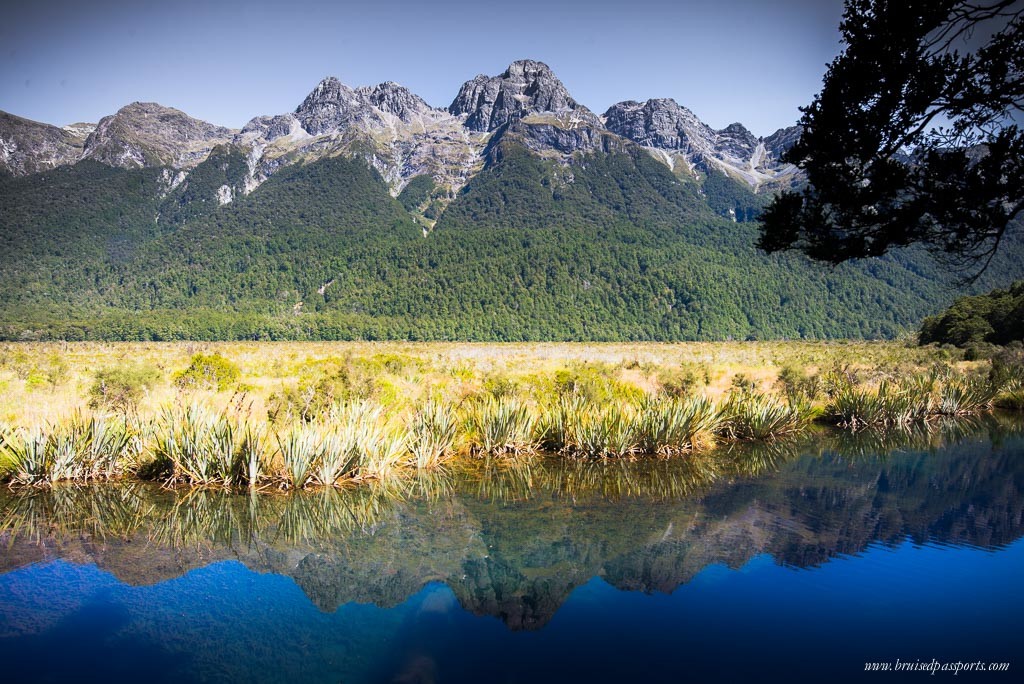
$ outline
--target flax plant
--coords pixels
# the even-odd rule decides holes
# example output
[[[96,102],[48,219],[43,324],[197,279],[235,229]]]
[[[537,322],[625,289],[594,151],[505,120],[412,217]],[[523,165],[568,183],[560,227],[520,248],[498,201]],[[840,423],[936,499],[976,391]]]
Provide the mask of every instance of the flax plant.
[[[632,406],[613,403],[602,406],[591,405],[573,417],[569,425],[569,448],[575,455],[591,457],[629,457],[637,451],[639,446],[636,425],[636,413]]]
[[[488,395],[470,403],[466,416],[466,425],[469,438],[475,452],[479,454],[498,455],[513,455],[533,452],[536,447],[534,437],[535,413],[525,402],[512,396],[503,396],[498,398]]]
[[[803,400],[794,399],[793,403],[785,403],[770,395],[757,392],[741,392],[731,395],[722,409],[723,421],[721,429],[724,434],[731,439],[748,440],[771,440],[798,433],[810,422],[813,416],[813,411],[809,403]]]
[[[455,443],[458,435],[459,423],[455,410],[451,406],[434,400],[430,400],[414,411],[407,421],[409,436],[409,447],[414,465],[420,470],[436,468],[449,460],[455,453]]]
[[[648,399],[642,404],[636,426],[639,452],[669,456],[691,451],[711,443],[714,431],[720,426],[721,416],[710,400],[705,397],[695,397],[682,399]]]
[[[219,415],[198,404],[190,404],[184,408],[164,407],[154,438],[153,453],[158,463],[168,464],[171,469],[170,481],[202,485],[218,484],[231,485],[236,469],[235,428],[225,415]]]
[[[289,487],[295,489],[302,489],[311,482],[313,469],[319,459],[322,442],[320,432],[316,427],[300,423],[291,425],[283,434],[277,433],[276,438],[283,467],[283,475],[284,483]]]

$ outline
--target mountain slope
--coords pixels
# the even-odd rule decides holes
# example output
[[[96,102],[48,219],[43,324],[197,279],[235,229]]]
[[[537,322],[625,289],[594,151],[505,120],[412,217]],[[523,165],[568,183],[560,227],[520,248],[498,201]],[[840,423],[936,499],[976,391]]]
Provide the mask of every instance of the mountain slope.
[[[793,255],[768,256],[756,250],[756,218],[773,189],[800,178],[778,159],[800,134],[794,127],[760,140],[737,123],[716,132],[672,100],[619,103],[599,118],[578,102],[543,63],[522,60],[495,77],[480,76],[466,83],[448,110],[435,109],[397,83],[354,88],[325,78],[292,113],[254,118],[239,132],[217,127],[160,105],[129,104],[88,135],[4,118],[0,130],[44,141],[20,156],[0,178],[0,338],[201,339],[259,338],[540,340],[891,337],[909,331],[964,291],[942,265],[920,250],[903,250],[881,259],[828,268]],[[971,292],[1004,285],[1024,276],[1024,242],[1015,234]]]
[[[45,171],[77,162],[83,154],[85,139],[93,127],[86,123],[62,128],[29,120],[0,111],[0,176],[5,175],[21,176]]]
[[[36,203],[35,223],[43,232],[18,231],[19,259],[3,261],[0,282],[0,336],[9,339],[47,337],[127,339],[226,338],[366,338],[502,340],[585,339],[698,339],[800,337],[884,337],[901,333],[947,302],[952,294],[949,278],[922,254],[902,253],[892,258],[827,270],[794,256],[765,256],[753,247],[757,226],[721,219],[700,202],[697,187],[681,181],[637,146],[579,155],[572,167],[537,155],[511,135],[496,144],[486,168],[458,195],[427,238],[376,172],[359,159],[331,158],[281,171],[249,195],[167,225],[152,218],[162,201],[146,200],[153,187],[169,187],[159,170],[114,170],[89,162],[62,171],[61,194],[85,197],[106,185],[134,212],[103,218],[106,202],[56,211],[33,176],[0,182],[0,199]],[[73,243],[69,238],[87,223],[125,226],[115,240],[98,241],[103,227]],[[1019,249],[994,267],[989,280],[1003,278]],[[54,235],[54,219],[69,228],[66,236]]]

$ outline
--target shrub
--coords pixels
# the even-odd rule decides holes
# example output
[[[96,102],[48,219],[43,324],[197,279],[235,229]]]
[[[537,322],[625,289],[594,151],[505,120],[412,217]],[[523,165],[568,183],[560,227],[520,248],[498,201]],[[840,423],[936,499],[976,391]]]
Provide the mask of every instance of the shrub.
[[[183,389],[213,389],[220,391],[227,389],[239,379],[241,372],[238,366],[219,354],[197,354],[192,357],[190,365],[187,369],[176,374],[174,381],[177,386]]]
[[[822,388],[822,382],[819,375],[810,375],[801,368],[793,365],[787,365],[780,368],[776,384],[788,398],[794,399],[801,397],[812,400],[818,397]]]
[[[105,409],[125,413],[137,408],[138,403],[160,378],[160,371],[153,366],[142,362],[113,367],[98,371],[90,388],[88,406],[93,409]]]
[[[658,385],[660,393],[670,398],[679,398],[691,395],[700,383],[708,384],[703,376],[699,376],[695,369],[687,365],[676,369],[662,369],[657,376]]]

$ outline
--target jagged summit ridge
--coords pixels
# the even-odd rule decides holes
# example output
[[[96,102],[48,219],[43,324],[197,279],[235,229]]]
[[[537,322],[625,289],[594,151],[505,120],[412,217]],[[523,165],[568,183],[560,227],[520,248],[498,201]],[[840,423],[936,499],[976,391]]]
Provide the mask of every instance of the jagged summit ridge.
[[[627,101],[618,103],[609,108],[602,118],[608,130],[657,152],[656,156],[674,169],[678,163],[685,164],[691,171],[695,170],[723,172],[756,188],[768,183],[790,180],[796,169],[780,162],[781,152],[790,147],[799,135],[799,130],[793,135],[793,127],[779,130],[766,140],[759,139],[740,123],[735,123],[716,131],[699,119],[695,114],[672,99],[662,98],[643,102]]]
[[[306,132],[314,136],[333,131],[338,131],[353,125],[387,125],[387,116],[393,116],[405,123],[410,123],[433,110],[424,100],[401,85],[389,81],[377,85],[352,88],[344,84],[335,77],[329,77],[322,80],[297,108],[294,113]]]
[[[540,113],[567,114],[587,124],[600,126],[600,122],[592,112],[572,98],[567,89],[545,63],[531,60],[521,60],[512,63],[502,74],[492,77],[481,74],[463,84],[458,94],[447,110],[455,116],[465,117],[465,126],[471,130],[483,132],[496,130],[513,120]]]
[[[799,137],[798,127],[783,128],[762,141],[737,122],[717,132],[672,99],[619,102],[599,117],[577,101],[545,62],[520,59],[495,76],[479,75],[463,84],[448,109],[434,108],[409,89],[390,80],[373,86],[351,87],[332,75],[320,81],[292,112],[254,117],[239,131],[216,126],[155,103],[133,103],[98,122],[64,129],[7,117],[0,120],[0,172],[22,175],[88,159],[126,168],[165,166],[187,171],[207,158],[216,146],[227,144],[245,157],[249,170],[244,182],[223,191],[244,194],[252,191],[279,169],[338,154],[363,158],[382,175],[395,195],[416,175],[431,175],[442,194],[451,197],[487,163],[485,151],[502,139],[524,145],[532,152],[566,165],[580,154],[602,153],[632,142],[642,146],[675,173],[693,175],[716,169],[755,188],[792,179],[797,170],[779,160]]]

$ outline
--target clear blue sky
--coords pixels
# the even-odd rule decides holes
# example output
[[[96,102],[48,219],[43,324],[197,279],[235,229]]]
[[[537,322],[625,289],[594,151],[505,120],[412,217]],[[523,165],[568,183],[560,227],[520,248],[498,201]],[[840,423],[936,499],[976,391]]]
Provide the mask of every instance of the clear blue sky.
[[[6,5],[0,31],[0,109],[32,119],[60,125],[81,121],[93,122],[132,101],[155,101],[215,123],[239,128],[252,116],[292,111],[320,79],[330,74],[353,86],[392,80],[407,86],[434,106],[447,107],[464,81],[479,73],[498,74],[515,59],[530,58],[547,62],[578,100],[598,113],[620,100],[672,97],[717,129],[739,120],[759,136],[793,123],[820,86],[827,62],[837,54],[842,0],[590,0],[513,0],[491,3],[486,0],[392,0],[328,2],[314,0],[180,1],[118,0],[35,0]]]

